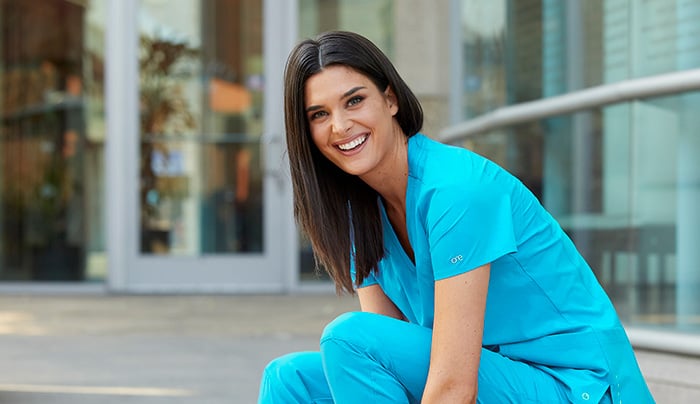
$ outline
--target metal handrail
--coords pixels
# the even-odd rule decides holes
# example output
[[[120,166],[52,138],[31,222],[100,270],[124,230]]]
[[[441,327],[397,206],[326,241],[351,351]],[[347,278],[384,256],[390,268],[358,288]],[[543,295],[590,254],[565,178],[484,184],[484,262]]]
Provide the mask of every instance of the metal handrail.
[[[700,357],[700,338],[698,334],[694,333],[688,333],[676,332],[672,330],[657,330],[640,327],[626,327],[625,328],[631,343],[635,349],[644,349]]]
[[[566,94],[500,108],[473,119],[450,126],[438,133],[438,139],[444,142],[454,142],[499,128],[606,105],[628,101],[696,90],[700,90],[700,69],[688,70],[629,80],[598,86]]]

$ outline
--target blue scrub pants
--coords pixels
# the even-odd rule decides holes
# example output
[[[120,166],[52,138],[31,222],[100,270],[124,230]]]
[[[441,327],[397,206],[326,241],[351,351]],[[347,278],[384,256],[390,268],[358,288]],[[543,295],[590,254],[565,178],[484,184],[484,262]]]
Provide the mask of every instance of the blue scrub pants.
[[[273,360],[264,371],[260,387],[259,404],[326,403],[393,403],[420,403],[428,372],[432,333],[431,329],[377,314],[357,312],[340,315],[325,328],[320,343],[320,352],[304,352],[289,354]],[[566,387],[546,373],[525,363],[515,361],[486,349],[482,349],[478,380],[478,403],[567,403]]]

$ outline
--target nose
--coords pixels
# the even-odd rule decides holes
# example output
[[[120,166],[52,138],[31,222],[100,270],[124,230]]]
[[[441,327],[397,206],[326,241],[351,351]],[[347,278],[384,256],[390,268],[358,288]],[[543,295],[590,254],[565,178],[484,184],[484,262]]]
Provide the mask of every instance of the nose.
[[[333,114],[332,125],[332,129],[335,133],[340,134],[344,134],[348,132],[352,126],[352,122],[346,114],[341,112],[337,112]]]

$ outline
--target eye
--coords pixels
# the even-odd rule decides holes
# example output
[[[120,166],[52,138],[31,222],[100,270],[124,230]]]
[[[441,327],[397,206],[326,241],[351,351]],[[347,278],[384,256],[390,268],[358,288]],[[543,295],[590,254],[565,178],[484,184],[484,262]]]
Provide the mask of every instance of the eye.
[[[351,98],[347,101],[348,106],[353,106],[358,104],[365,98],[361,96],[355,96]]]
[[[324,111],[316,111],[309,115],[309,120],[312,121],[323,117],[327,115],[328,114]]]

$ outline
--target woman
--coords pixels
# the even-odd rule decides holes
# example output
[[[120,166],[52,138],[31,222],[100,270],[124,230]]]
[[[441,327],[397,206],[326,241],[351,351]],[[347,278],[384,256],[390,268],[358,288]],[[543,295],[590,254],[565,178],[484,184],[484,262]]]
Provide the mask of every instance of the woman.
[[[653,403],[624,331],[612,305],[590,269],[556,222],[518,180],[491,162],[467,150],[440,144],[419,133],[423,117],[418,101],[384,54],[365,38],[349,32],[329,32],[300,43],[290,54],[285,75],[285,103],[287,142],[293,182],[296,218],[312,243],[317,261],[327,269],[338,290],[358,294],[362,312],[342,314],[325,328],[319,351],[290,354],[272,361],[264,372],[259,399],[261,403],[466,403]]]

